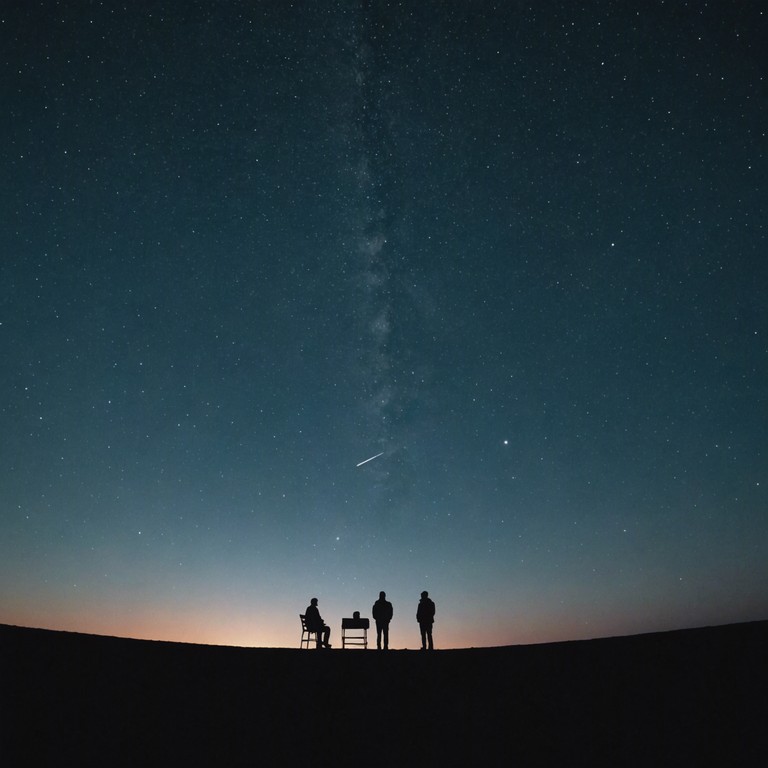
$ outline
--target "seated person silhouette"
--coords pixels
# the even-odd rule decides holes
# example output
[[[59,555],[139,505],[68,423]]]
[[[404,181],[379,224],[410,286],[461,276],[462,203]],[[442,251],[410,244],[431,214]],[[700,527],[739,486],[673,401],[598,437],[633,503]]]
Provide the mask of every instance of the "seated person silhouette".
[[[308,631],[316,633],[317,643],[316,648],[319,649],[323,647],[327,648],[331,648],[329,641],[331,628],[325,624],[320,615],[317,606],[318,602],[318,598],[312,598],[310,605],[305,612],[305,622]]]

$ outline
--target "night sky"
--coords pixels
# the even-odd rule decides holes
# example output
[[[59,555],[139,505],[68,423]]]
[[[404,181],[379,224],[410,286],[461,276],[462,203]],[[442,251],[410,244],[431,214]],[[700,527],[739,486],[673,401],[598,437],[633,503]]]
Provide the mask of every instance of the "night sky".
[[[417,602],[425,588],[436,603],[435,645],[440,648],[546,642],[768,618],[768,256],[766,20],[763,2],[462,1],[402,0],[115,2],[12,0],[0,12],[0,623],[155,639],[255,646],[299,646],[299,615],[314,596],[339,646],[341,617],[369,613],[381,589],[394,604],[391,646],[418,648]]]

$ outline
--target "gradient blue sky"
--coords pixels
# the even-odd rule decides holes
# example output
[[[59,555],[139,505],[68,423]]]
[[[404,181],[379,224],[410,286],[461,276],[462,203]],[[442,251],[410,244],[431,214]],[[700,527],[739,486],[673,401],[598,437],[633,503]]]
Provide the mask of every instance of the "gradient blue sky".
[[[465,2],[159,2],[147,4],[7,2],[0,11],[1,92],[0,321],[0,622],[156,639],[259,646],[298,646],[298,615],[315,595],[337,642],[341,617],[369,610],[382,588],[394,604],[393,647],[417,647],[416,604],[424,588],[437,602],[436,645],[443,648],[553,641],[768,618],[768,303],[765,37],[763,3]]]

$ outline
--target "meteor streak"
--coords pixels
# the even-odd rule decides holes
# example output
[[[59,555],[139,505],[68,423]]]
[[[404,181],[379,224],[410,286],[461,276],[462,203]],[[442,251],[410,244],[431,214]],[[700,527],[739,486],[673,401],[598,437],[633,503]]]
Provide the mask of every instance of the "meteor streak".
[[[375,455],[357,464],[356,467],[359,467],[371,461],[376,458],[382,456],[384,452]]]

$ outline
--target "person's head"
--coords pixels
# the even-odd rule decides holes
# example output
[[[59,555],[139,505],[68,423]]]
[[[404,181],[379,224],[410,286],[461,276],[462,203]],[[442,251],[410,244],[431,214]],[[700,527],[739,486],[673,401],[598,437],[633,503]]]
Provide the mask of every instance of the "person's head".
[[[316,606],[318,603],[318,599],[313,597],[310,602],[311,605]]]
[[[360,617],[360,612],[358,611],[354,611],[353,614],[353,618],[355,619],[359,619]]]
[[[384,591],[381,591],[379,594],[379,598],[383,601],[386,597],[386,595]]]
[[[428,592],[426,591],[422,591],[421,596],[421,598],[427,598],[428,596]]]

